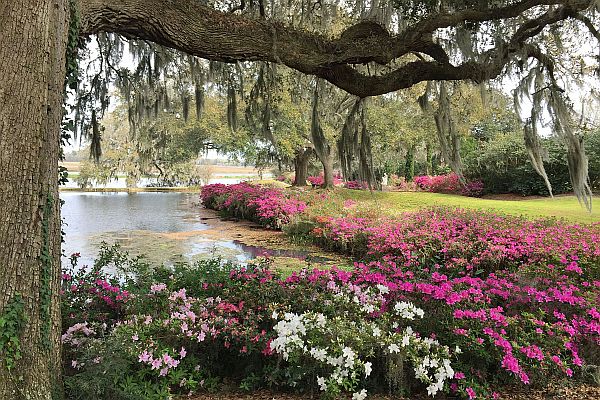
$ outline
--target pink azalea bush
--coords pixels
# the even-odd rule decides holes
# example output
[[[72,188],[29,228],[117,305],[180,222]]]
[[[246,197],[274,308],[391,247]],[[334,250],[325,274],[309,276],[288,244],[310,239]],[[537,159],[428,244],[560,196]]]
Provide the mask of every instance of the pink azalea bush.
[[[204,206],[237,217],[255,221],[266,227],[279,229],[289,221],[291,217],[304,211],[306,204],[281,189],[264,187],[243,182],[238,184],[231,185],[217,184],[206,185],[202,187],[200,197]]]
[[[366,182],[355,180],[351,181],[348,181],[344,182],[344,187],[349,189],[360,190],[364,190],[368,189],[368,185]]]
[[[308,182],[313,186],[322,186],[324,183],[324,177],[323,175],[319,175],[317,176],[309,176],[307,179]]]
[[[426,269],[432,272],[440,270],[453,275],[479,275],[501,269],[515,270],[523,266],[538,264],[565,265],[568,271],[575,272],[589,276],[597,272],[600,261],[600,224],[585,225],[567,225],[554,221],[532,221],[517,217],[503,216],[485,212],[454,209],[434,208],[413,212],[408,212],[394,218],[331,217],[319,219],[319,229],[313,231],[313,238],[323,246],[355,255],[360,258],[395,260],[408,268]]]
[[[323,176],[325,175],[321,174],[317,176],[308,176],[307,181],[314,187],[319,187],[323,185],[325,181]],[[333,175],[333,182],[334,186],[338,186],[342,184],[343,183],[343,179],[341,175],[337,173]]]
[[[482,196],[484,187],[483,182],[479,180],[467,181],[465,185],[461,183],[458,175],[454,173],[444,175],[430,176],[425,175],[421,176],[417,176],[413,178],[414,183],[422,190],[436,193],[459,194],[474,197]]]

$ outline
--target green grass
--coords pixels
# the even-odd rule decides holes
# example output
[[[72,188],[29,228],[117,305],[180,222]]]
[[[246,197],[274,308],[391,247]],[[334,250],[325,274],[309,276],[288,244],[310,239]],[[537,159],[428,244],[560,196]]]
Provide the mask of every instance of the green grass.
[[[543,218],[552,217],[578,223],[590,223],[600,221],[600,212],[596,209],[592,213],[588,213],[585,208],[580,205],[575,196],[561,196],[553,198],[513,200],[499,200],[472,198],[463,196],[421,192],[373,192],[342,189],[339,194],[346,199],[350,199],[361,202],[365,201],[372,202],[374,206],[379,207],[385,213],[393,214],[405,211],[415,210],[426,207],[439,206],[445,206],[484,210],[501,213],[523,216],[529,218]],[[600,206],[600,197],[595,196],[593,204],[594,208]]]

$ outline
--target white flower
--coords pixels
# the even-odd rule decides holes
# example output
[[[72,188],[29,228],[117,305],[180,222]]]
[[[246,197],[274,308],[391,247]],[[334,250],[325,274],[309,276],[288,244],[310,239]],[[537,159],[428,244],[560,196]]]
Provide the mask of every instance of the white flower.
[[[376,286],[379,291],[381,294],[385,294],[389,293],[389,289],[388,287],[384,285],[379,284]]]
[[[362,307],[362,311],[368,314],[372,313],[376,310],[375,309],[374,305],[370,304],[368,304]]]
[[[335,367],[341,366],[343,363],[343,356],[335,357],[336,358],[328,356],[327,359],[327,363]]]
[[[277,312],[278,311],[273,311],[272,315],[272,319],[276,319],[274,320],[278,319],[278,315],[279,316]]]
[[[400,351],[400,349],[398,345],[394,343],[390,344],[392,345],[389,345],[388,349],[391,354],[395,353],[399,353]]]
[[[325,378],[323,377],[317,377],[317,382],[321,391],[326,391],[327,387]]]
[[[427,387],[427,391],[428,395],[433,396],[435,396],[438,391],[438,386],[434,383],[433,383]]]
[[[354,351],[350,348],[348,347],[344,347],[342,351],[344,357],[345,357],[348,359],[354,359],[355,355]]]
[[[373,336],[376,337],[380,337],[381,335],[381,329],[379,327],[375,326],[374,328],[373,326]]]
[[[372,371],[372,363],[370,362],[366,362],[364,365],[365,374],[365,378],[369,377]]]
[[[418,308],[413,304],[409,302],[397,302],[394,308],[397,314],[403,318],[411,320],[415,318],[415,315],[421,318],[424,316],[424,312],[422,309]]]
[[[408,346],[410,343],[410,336],[408,335],[404,335],[402,339],[401,346],[404,347]]]
[[[321,327],[325,327],[326,321],[326,319],[324,315],[320,313],[319,312],[316,316],[316,320],[317,326]]]
[[[311,356],[317,360],[318,361],[325,361],[327,354],[325,349],[319,348],[311,348],[310,352]]]
[[[461,354],[462,352],[462,351],[459,346],[456,346],[454,350],[455,353],[457,354]]]
[[[353,400],[363,400],[367,397],[367,393],[366,389],[362,389],[361,391],[353,394],[352,399]]]

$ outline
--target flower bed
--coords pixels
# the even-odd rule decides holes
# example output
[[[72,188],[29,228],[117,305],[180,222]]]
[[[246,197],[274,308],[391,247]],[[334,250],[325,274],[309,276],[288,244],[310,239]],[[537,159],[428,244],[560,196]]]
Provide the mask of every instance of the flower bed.
[[[361,259],[389,259],[402,264],[407,268],[426,269],[432,273],[439,270],[452,275],[481,275],[504,269],[513,270],[536,264],[563,265],[568,272],[590,277],[600,272],[600,224],[586,225],[567,225],[554,221],[531,221],[517,217],[501,216],[489,213],[456,209],[435,208],[413,212],[407,212],[393,219],[385,218],[376,219],[355,217],[332,217],[319,219],[318,228],[312,232],[312,237],[322,246],[354,255]]]
[[[353,270],[304,270],[282,279],[264,263],[240,268],[214,260],[174,268],[139,269],[136,279],[123,285],[133,294],[121,319],[108,321],[91,309],[86,321],[64,326],[66,382],[70,395],[91,391],[101,398],[164,398],[170,395],[217,389],[222,381],[234,381],[247,390],[263,386],[288,387],[306,393],[317,391],[325,398],[338,398],[346,392],[358,400],[373,392],[428,393],[448,392],[467,398],[497,397],[496,392],[507,384],[543,384],[551,380],[581,376],[585,362],[594,362],[594,351],[600,342],[600,314],[597,309],[599,281],[586,280],[563,265],[541,274],[533,268],[513,273],[503,271],[483,277],[451,277],[438,272],[415,271],[393,261],[356,264]],[[88,280],[108,278],[97,268]],[[66,291],[63,302],[72,303],[72,292]]]
[[[235,185],[214,184],[202,186],[200,195],[203,205],[208,208],[227,213],[236,217],[254,221],[268,228],[279,229],[288,222],[292,216],[301,213],[306,207],[306,203],[293,197],[283,190],[274,188],[268,188],[243,182]]]
[[[307,181],[314,187],[319,187],[323,185],[325,181],[323,176],[325,175],[321,174],[317,176],[308,176]],[[333,184],[334,186],[338,186],[342,184],[343,182],[342,176],[339,174],[335,174],[333,177]]]
[[[348,181],[344,183],[344,187],[348,189],[359,190],[364,190],[368,189],[368,185],[367,183],[362,181],[355,180],[353,181]]]

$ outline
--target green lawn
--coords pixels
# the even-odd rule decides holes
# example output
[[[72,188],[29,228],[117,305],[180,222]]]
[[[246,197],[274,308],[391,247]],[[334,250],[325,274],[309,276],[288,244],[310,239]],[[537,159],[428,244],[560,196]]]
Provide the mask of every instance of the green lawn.
[[[487,210],[502,213],[525,216],[529,218],[552,217],[564,219],[570,222],[587,223],[600,221],[600,213],[597,208],[590,214],[578,202],[575,196],[563,196],[552,198],[513,200],[499,200],[472,198],[468,197],[424,192],[373,192],[343,189],[339,193],[345,198],[360,201],[374,202],[375,206],[381,207],[382,212],[394,213],[434,206],[446,206]],[[595,196],[593,207],[600,207],[600,196]]]

